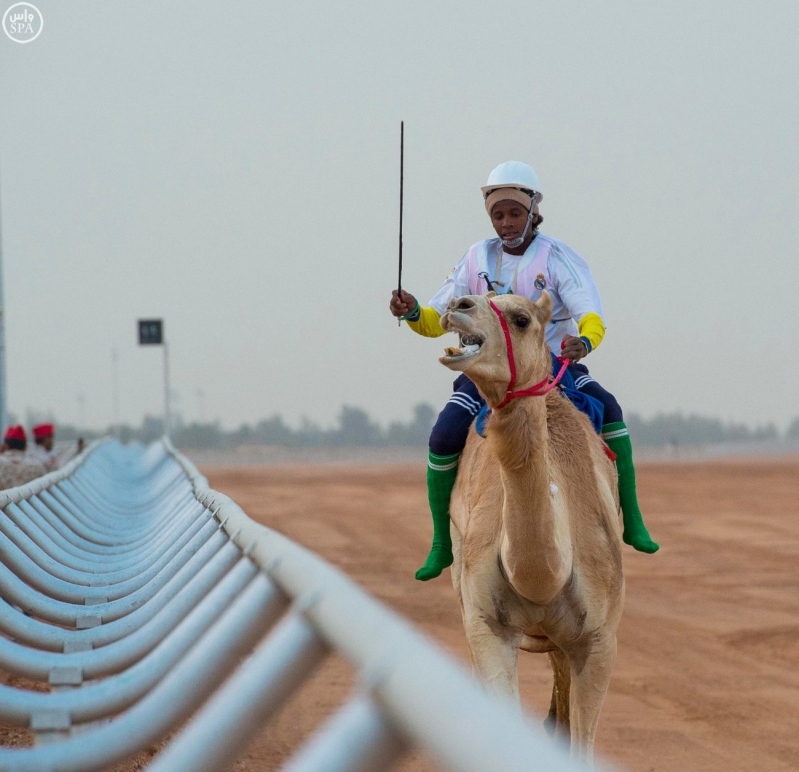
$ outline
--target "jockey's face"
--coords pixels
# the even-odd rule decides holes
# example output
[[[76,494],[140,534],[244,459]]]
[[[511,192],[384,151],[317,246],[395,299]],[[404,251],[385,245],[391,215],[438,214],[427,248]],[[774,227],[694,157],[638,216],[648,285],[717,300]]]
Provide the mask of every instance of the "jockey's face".
[[[491,212],[492,224],[498,236],[504,240],[512,240],[520,237],[525,227],[529,211],[520,204],[511,200],[503,200],[495,204]]]

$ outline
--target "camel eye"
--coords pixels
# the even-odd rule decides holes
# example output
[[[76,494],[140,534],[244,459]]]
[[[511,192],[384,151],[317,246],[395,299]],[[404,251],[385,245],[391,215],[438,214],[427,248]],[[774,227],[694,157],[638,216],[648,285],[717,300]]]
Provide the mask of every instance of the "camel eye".
[[[529,325],[530,319],[525,316],[520,316],[515,318],[514,322],[516,326],[520,329],[525,329]]]

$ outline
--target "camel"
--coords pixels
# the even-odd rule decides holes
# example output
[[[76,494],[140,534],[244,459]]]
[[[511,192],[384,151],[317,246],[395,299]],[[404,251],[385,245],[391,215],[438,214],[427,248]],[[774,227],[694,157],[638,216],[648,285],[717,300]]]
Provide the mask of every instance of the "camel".
[[[549,654],[554,675],[551,708],[545,726],[560,739],[570,743],[572,758],[591,765],[598,719],[610,681],[624,596],[616,469],[587,418],[558,392],[509,400],[513,356],[517,365],[516,389],[532,385],[540,394],[551,372],[551,358],[543,336],[553,305],[546,291],[537,303],[516,295],[465,296],[452,300],[440,321],[443,328],[460,334],[461,348],[448,348],[439,361],[450,369],[467,373],[492,409],[484,439],[472,430],[461,460],[450,508],[453,549],[452,581],[460,603],[474,671],[490,689],[518,699],[517,655],[519,650]],[[504,317],[511,345],[507,345],[499,315]]]

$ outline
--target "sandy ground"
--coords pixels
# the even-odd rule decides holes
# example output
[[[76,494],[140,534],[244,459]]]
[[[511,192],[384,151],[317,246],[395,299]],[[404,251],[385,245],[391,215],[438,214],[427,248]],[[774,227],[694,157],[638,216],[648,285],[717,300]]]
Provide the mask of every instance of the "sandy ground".
[[[627,604],[620,632],[618,661],[598,731],[597,751],[620,768],[642,772],[788,771],[799,767],[799,461],[751,460],[696,464],[643,464],[639,471],[639,488],[648,523],[663,549],[655,556],[643,556],[626,547]],[[416,582],[412,574],[426,555],[431,529],[427,513],[423,465],[205,467],[212,486],[234,498],[250,516],[313,549],[422,628],[457,657],[466,660],[466,648],[458,609],[448,575],[427,584]],[[230,768],[242,772],[278,769],[294,747],[345,699],[354,682],[347,664],[331,658]],[[520,655],[522,696],[529,711],[542,716],[548,707],[551,681],[547,659],[542,655]],[[0,744],[28,744],[26,731],[0,727]],[[434,769],[426,760],[410,756],[399,766],[403,772]],[[150,754],[117,768],[121,772],[137,770]]]
[[[798,461],[753,461],[643,465],[638,473],[641,498],[651,530],[663,549],[656,556],[645,556],[625,547],[627,602],[620,633],[618,662],[598,731],[597,751],[622,769],[650,772],[784,771],[799,769],[799,466]],[[230,469],[205,468],[212,486],[231,495],[254,519],[277,529],[321,554],[395,609],[406,615],[457,657],[467,659],[460,617],[448,575],[427,584],[414,581],[413,573],[426,554],[431,527],[428,520],[423,466],[344,467],[324,466]],[[249,772],[277,769],[291,747],[347,695],[353,680],[345,664],[333,661],[323,668],[232,768]],[[520,656],[522,698],[531,712],[543,715],[548,708],[551,682],[547,658],[540,655]],[[418,757],[402,764],[406,772],[433,769]]]

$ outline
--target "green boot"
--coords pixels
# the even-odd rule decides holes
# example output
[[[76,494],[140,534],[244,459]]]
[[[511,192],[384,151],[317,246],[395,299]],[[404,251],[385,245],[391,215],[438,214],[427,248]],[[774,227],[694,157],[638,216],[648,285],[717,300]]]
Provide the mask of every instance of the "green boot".
[[[429,451],[429,462],[427,472],[428,499],[433,521],[434,532],[431,550],[423,567],[416,572],[415,579],[423,581],[427,581],[440,575],[442,571],[453,563],[452,545],[450,531],[449,502],[456,478],[459,455],[439,456]]]
[[[637,499],[636,482],[631,440],[625,422],[606,423],[602,428],[602,438],[617,457],[616,462],[620,500],[624,524],[623,541],[638,551],[651,554],[658,551],[659,545],[652,540],[644,523]]]

